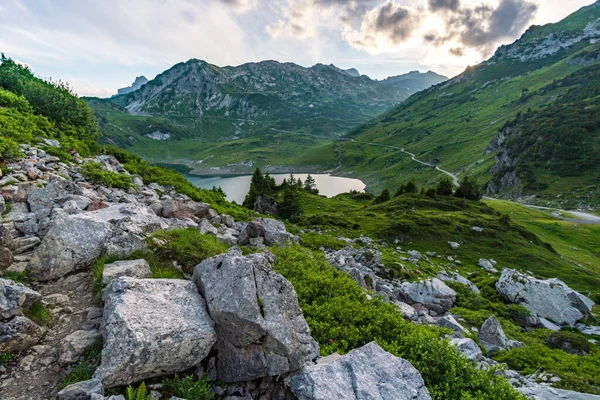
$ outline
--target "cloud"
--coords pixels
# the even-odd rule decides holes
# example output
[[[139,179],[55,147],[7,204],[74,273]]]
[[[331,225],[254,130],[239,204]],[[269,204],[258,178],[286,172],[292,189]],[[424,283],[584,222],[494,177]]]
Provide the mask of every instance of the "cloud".
[[[375,54],[383,52],[404,42],[410,38],[419,24],[418,12],[414,10],[400,5],[394,1],[390,0],[372,9],[365,14],[360,25],[360,29],[355,30],[347,26],[343,36],[346,41],[351,45],[355,47],[364,49]]]
[[[460,0],[428,0],[428,4],[430,9],[434,12],[442,10],[447,10],[456,11],[459,9],[460,5]]]
[[[254,9],[258,6],[259,2],[258,0],[220,0],[222,3],[226,5],[231,7],[237,11],[241,12],[245,12]]]

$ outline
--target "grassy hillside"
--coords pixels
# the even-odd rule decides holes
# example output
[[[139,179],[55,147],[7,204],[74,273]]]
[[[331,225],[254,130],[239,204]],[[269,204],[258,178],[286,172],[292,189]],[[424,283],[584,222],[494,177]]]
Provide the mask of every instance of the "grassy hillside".
[[[576,13],[559,23],[530,29],[517,43],[499,49],[495,56],[478,66],[469,68],[462,74],[450,81],[414,95],[399,106],[350,133],[354,141],[341,142],[344,170],[358,172],[376,192],[385,185],[394,186],[411,176],[423,183],[438,180],[439,173],[410,161],[408,156],[395,149],[371,145],[364,142],[401,147],[415,154],[419,159],[457,173],[469,173],[475,175],[483,185],[493,179],[489,172],[496,163],[496,149],[488,149],[493,139],[497,137],[507,121],[513,121],[518,114],[542,112],[556,102],[564,102],[569,92],[585,87],[591,90],[588,97],[580,101],[597,104],[598,79],[586,79],[576,82],[575,76],[584,76],[594,69],[600,59],[597,57],[600,44],[586,38],[546,56],[539,55],[548,49],[543,39],[552,32],[555,41],[567,41],[575,37],[586,37],[583,30],[600,18],[600,7],[597,3]],[[595,191],[587,203],[600,205],[597,169],[591,168],[580,171],[569,179],[571,183],[567,188],[558,174],[550,170],[543,177],[541,171],[535,172],[547,186],[548,191],[538,193],[523,186],[519,192],[524,195],[536,193],[548,200],[557,200],[555,196],[559,192],[564,196],[558,201],[564,201],[565,197],[581,198],[581,192]],[[596,127],[588,131],[595,143],[600,133]],[[569,142],[569,132],[555,136],[562,142]],[[549,90],[555,81],[573,83],[568,85],[560,84]],[[567,106],[579,111],[579,101]],[[572,190],[579,190],[579,195],[569,196]],[[597,144],[591,148],[597,156]]]

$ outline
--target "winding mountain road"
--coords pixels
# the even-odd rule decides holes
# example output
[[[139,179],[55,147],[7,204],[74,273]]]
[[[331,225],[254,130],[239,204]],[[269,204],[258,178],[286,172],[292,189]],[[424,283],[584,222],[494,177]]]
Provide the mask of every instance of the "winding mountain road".
[[[555,208],[529,205],[511,201],[512,203],[540,210],[552,210],[567,213],[577,217],[580,219],[560,218],[565,221],[579,224],[600,225],[600,216],[581,211],[564,210]],[[410,156],[413,161],[426,166],[433,168],[442,173],[448,176],[452,179],[455,186],[460,186],[458,176],[448,171],[442,169],[436,165],[426,162],[417,159],[414,153],[409,152],[402,148],[396,146],[386,145],[370,142],[357,141],[353,139],[349,139],[352,142],[394,149],[406,154]],[[499,201],[496,198],[484,196],[484,199],[492,201]],[[340,158],[340,168],[341,166],[341,156]]]

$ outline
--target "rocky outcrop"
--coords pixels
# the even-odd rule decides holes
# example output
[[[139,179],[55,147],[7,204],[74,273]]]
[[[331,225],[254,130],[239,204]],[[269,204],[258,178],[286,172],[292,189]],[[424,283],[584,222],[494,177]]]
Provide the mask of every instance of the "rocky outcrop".
[[[450,340],[450,344],[458,349],[465,357],[471,361],[475,362],[479,361],[483,358],[483,354],[480,348],[474,340],[469,338],[454,338]]]
[[[108,254],[125,255],[147,248],[143,236],[169,226],[147,208],[130,202],[129,204],[111,206],[100,210],[73,215],[60,215],[56,217],[54,222],[41,244],[35,251],[28,268],[38,280],[47,280],[56,279],[70,272],[86,267],[105,250]]]
[[[101,364],[94,375],[108,387],[125,385],[153,377],[184,371],[199,364],[208,354],[216,339],[213,323],[206,311],[206,305],[193,282],[175,279],[139,279],[124,277],[112,280],[102,295],[105,303],[103,332],[104,345]]]
[[[450,271],[440,271],[437,276],[437,278],[445,282],[457,282],[469,287],[473,292],[479,294],[480,292],[479,288],[472,282],[458,273]]]
[[[136,278],[148,278],[151,274],[150,266],[146,260],[142,259],[135,260],[124,260],[105,265],[102,276],[102,282],[105,284],[116,278],[126,276]]]
[[[515,347],[522,347],[524,343],[508,339],[505,334],[498,320],[494,316],[490,316],[483,324],[479,332],[479,339],[481,343],[486,349],[490,356],[501,350],[506,350]]]
[[[214,320],[218,339],[215,348],[217,352],[217,378],[226,382],[244,381],[266,376],[274,376],[297,370],[318,355],[318,347],[310,335],[310,330],[299,306],[296,294],[290,282],[271,269],[272,255],[262,253],[243,256],[239,249],[232,249],[228,253],[207,259],[195,267],[193,279],[206,301],[210,316]]]
[[[405,281],[400,287],[398,293],[399,300],[403,301],[409,304],[421,304],[428,309],[440,314],[442,314],[450,309],[456,300],[456,292],[446,285],[444,282],[437,278],[434,278],[423,281],[410,283]]]
[[[565,283],[557,279],[540,280],[512,269],[504,269],[500,278],[496,285],[497,289],[507,301],[525,306],[535,316],[546,318],[557,324],[572,326],[586,314],[590,313],[593,301],[568,287]]]
[[[354,350],[343,356],[330,356],[320,360],[316,365],[307,366],[300,372],[292,376],[289,380],[289,385],[292,391],[299,400],[329,400],[333,399],[356,400],[426,400],[431,398],[421,376],[411,363],[395,356],[385,351],[373,341],[363,347]]]
[[[97,379],[91,379],[67,386],[58,393],[58,400],[100,400],[104,399],[103,392],[105,391],[101,381]]]

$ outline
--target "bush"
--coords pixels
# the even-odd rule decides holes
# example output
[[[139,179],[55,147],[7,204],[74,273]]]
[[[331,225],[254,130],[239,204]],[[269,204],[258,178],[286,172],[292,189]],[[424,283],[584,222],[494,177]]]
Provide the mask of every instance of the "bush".
[[[420,372],[431,394],[434,399],[523,399],[504,378],[496,375],[495,370],[480,371],[446,341],[441,338],[445,331],[434,327],[416,325],[405,321],[395,307],[378,299],[367,300],[365,293],[348,275],[338,271],[327,263],[322,254],[309,251],[298,246],[272,249],[277,257],[276,270],[290,280],[296,290],[301,308],[310,327],[312,336],[320,343],[322,356],[335,352],[344,353],[375,340],[386,350],[411,362]]]
[[[123,174],[121,174],[106,170],[101,163],[94,162],[85,164],[82,171],[83,175],[87,177],[91,182],[105,186],[123,189],[127,189],[132,187],[132,180],[130,176]]]
[[[176,397],[189,400],[211,400],[215,399],[215,393],[211,390],[209,380],[205,377],[199,380],[193,375],[188,375],[184,377],[180,377],[176,374],[172,379],[167,379],[162,381],[163,389],[163,395]]]
[[[158,260],[169,262],[176,261],[187,273],[191,273],[194,267],[203,260],[225,252],[229,248],[226,244],[218,240],[215,236],[202,234],[196,228],[188,228],[186,229],[175,229],[167,231],[160,231],[155,233],[148,239],[150,247],[154,250],[155,255]]]
[[[389,201],[391,197],[388,188],[384,188],[380,194],[380,195],[375,198],[373,202],[373,204],[380,204]]]
[[[344,241],[333,238],[329,236],[313,232],[312,232],[301,235],[301,245],[312,250],[318,250],[322,247],[336,250],[340,250],[347,245]]]
[[[48,325],[52,320],[52,316],[50,312],[40,301],[35,301],[31,306],[25,313],[27,317],[39,325]]]

